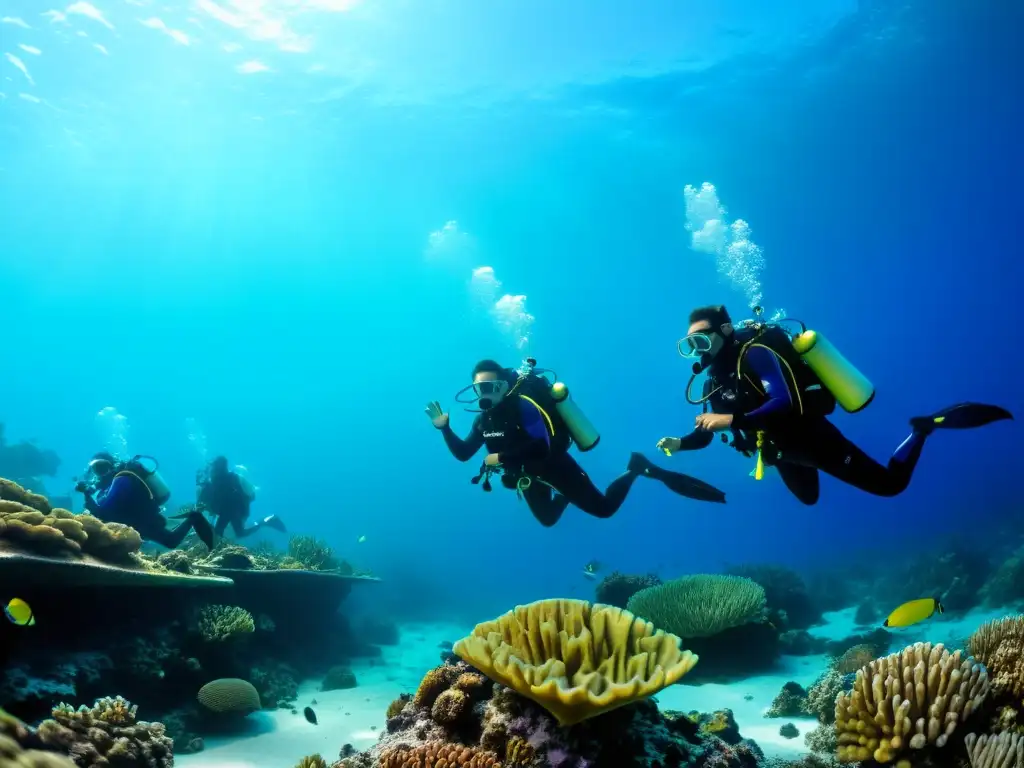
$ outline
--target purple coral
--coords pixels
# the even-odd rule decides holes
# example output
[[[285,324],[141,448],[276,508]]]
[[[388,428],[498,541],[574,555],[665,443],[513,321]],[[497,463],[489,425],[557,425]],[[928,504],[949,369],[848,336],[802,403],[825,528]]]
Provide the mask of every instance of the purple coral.
[[[561,768],[570,758],[568,751],[559,747],[555,747],[550,749],[547,753],[547,763],[552,768]]]

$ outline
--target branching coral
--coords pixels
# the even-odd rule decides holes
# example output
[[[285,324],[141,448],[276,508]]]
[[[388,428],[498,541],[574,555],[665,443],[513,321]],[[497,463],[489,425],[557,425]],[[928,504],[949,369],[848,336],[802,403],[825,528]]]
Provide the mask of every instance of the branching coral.
[[[979,737],[973,733],[967,735],[965,741],[971,766],[975,768],[1022,768],[1024,764],[1024,736],[1014,733],[1005,732],[996,736],[988,735],[983,735]]]
[[[834,667],[831,667],[812,684],[807,693],[807,699],[804,706],[807,713],[816,717],[821,724],[830,725],[835,722],[836,702],[837,697],[844,689],[843,678]]]
[[[680,639],[622,609],[578,600],[546,600],[519,607],[494,620],[476,625],[471,635],[455,643],[453,652],[485,674],[535,701],[552,713],[562,725],[569,725],[651,695],[682,678],[697,662],[697,656],[680,648]]]
[[[858,672],[852,693],[841,693],[836,700],[836,729],[838,736],[838,757],[841,762],[857,762],[873,759],[881,763],[890,763],[907,749],[918,750],[930,745],[942,748],[954,730],[983,702],[989,691],[988,675],[983,666],[972,659],[963,659],[960,651],[950,654],[942,644],[918,643],[898,653],[876,660]]]
[[[764,588],[751,580],[743,577],[715,575],[691,575],[642,590],[629,599],[628,608],[631,612],[684,639],[709,637],[731,628],[763,620],[766,603]]]
[[[62,704],[53,710],[51,720],[44,721],[40,726],[37,734],[41,742],[49,747],[67,753],[80,768],[106,768],[113,765],[129,768],[169,768],[173,767],[172,740],[166,736],[163,724],[142,722],[136,719],[137,708],[120,697],[99,699],[93,708],[81,707],[77,710]]]
[[[968,641],[969,653],[987,666],[990,674],[994,691],[998,694],[1007,693],[1017,698],[1024,696],[1024,616],[1014,615],[991,621],[978,628]]]
[[[198,631],[207,642],[222,642],[250,634],[256,631],[253,616],[247,611],[239,607],[220,605],[210,605],[201,609],[198,622]]]
[[[323,541],[311,536],[293,536],[289,541],[288,554],[280,566],[286,568],[291,567],[316,571],[335,571],[341,566],[341,562],[334,556],[333,549]]]
[[[807,692],[798,684],[794,682],[787,682],[773,701],[766,713],[765,717],[795,717],[803,715],[806,710]]]

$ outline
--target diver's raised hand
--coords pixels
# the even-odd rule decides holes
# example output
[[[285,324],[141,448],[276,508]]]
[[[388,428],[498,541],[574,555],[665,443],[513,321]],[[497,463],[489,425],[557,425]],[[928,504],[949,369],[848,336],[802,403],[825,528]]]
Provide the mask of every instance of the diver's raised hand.
[[[449,415],[443,412],[439,401],[428,402],[425,412],[428,417],[436,428],[441,429],[445,428],[449,422]]]
[[[675,452],[677,452],[681,449],[682,441],[680,438],[669,437],[665,437],[657,441],[656,448],[668,456]]]

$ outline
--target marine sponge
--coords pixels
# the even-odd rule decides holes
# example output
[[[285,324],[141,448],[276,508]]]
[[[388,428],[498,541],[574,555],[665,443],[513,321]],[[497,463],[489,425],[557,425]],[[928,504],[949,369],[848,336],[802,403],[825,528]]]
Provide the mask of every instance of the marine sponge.
[[[221,678],[205,684],[198,692],[197,697],[200,704],[210,710],[217,713],[235,713],[245,715],[261,709],[261,703],[259,694],[253,685],[247,681],[235,678]]]
[[[857,673],[852,692],[838,695],[835,706],[838,743],[837,758],[844,763],[874,760],[880,763],[892,763],[906,748],[918,750],[930,744],[942,748],[959,723],[967,719],[984,700],[989,690],[988,676],[984,667],[972,659],[963,659],[960,650],[950,654],[942,644],[916,643],[900,652],[875,660]]]
[[[570,599],[551,599],[520,606],[494,620],[476,625],[471,635],[454,643],[453,652],[491,678],[543,706],[563,725],[570,725],[651,695],[681,679],[697,662],[697,656],[680,648],[680,639],[620,608]]]
[[[763,620],[766,606],[765,590],[759,584],[745,577],[701,574],[682,577],[666,583],[641,590],[631,597],[628,603],[628,610],[685,639],[709,637],[731,628]]]
[[[1005,732],[996,736],[990,735],[983,735],[979,737],[973,733],[966,735],[965,743],[972,768],[1021,768],[1024,764],[1024,738],[1020,734]]]
[[[1024,616],[1017,615],[1005,617],[988,622],[977,629],[969,638],[968,647],[970,654],[986,665],[991,677],[993,690],[998,694],[1008,693],[1017,698],[1024,696]]]
[[[437,742],[430,742],[414,747],[401,747],[386,749],[381,752],[379,760],[381,768],[501,768],[497,756],[493,753],[462,745]]]
[[[143,722],[136,719],[137,708],[121,697],[99,699],[91,709],[83,706],[76,710],[64,703],[52,711],[52,719],[42,722],[37,733],[40,741],[48,747],[65,751],[80,768],[106,768],[113,765],[129,768],[169,768],[173,767],[172,740],[166,736],[164,724]]]
[[[442,692],[436,699],[431,709],[431,717],[438,724],[449,726],[461,720],[471,708],[471,699],[466,693],[455,688],[451,688]]]
[[[255,632],[255,626],[252,614],[240,607],[220,605],[210,605],[203,608],[200,612],[198,624],[198,631],[207,642],[222,642]]]

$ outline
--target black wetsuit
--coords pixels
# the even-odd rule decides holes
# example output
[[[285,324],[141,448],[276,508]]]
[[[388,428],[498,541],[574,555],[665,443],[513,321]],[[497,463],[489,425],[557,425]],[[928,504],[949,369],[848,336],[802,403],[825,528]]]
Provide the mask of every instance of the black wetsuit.
[[[92,489],[84,490],[84,501],[86,509],[96,517],[108,523],[120,523],[134,528],[144,540],[153,541],[170,549],[175,549],[195,526],[198,530],[204,521],[200,515],[191,515],[175,527],[168,530],[166,518],[161,514],[161,506],[154,498],[148,487],[139,476],[131,472],[123,472],[116,475],[109,486],[94,496]]]
[[[750,457],[756,456],[758,431],[764,436],[762,457],[766,466],[775,466],[787,488],[804,504],[813,505],[819,500],[819,470],[874,496],[895,497],[908,487],[930,428],[916,426],[883,466],[845,437],[827,417],[834,410],[835,400],[794,352],[787,339],[777,334],[762,340],[765,345],[778,350],[778,355],[760,346],[753,346],[746,351],[741,368],[742,380],[737,382],[737,365],[743,339],[722,351],[712,363],[704,389],[705,411],[733,415],[732,429],[733,447]],[[1002,418],[1012,418],[1009,413],[994,406],[964,404],[955,408],[978,409],[949,426],[978,426]],[[682,439],[680,451],[706,448],[715,436],[708,431],[696,430]],[[921,422],[931,423],[932,419],[914,419]]]
[[[230,523],[237,538],[244,538],[260,530],[262,526],[258,524],[247,528],[244,521],[249,517],[252,498],[246,491],[239,476],[233,472],[228,472],[207,480],[201,487],[198,500],[215,518],[214,530],[218,536],[223,536]]]
[[[697,500],[724,503],[726,494],[700,480],[655,466],[639,454],[633,454],[626,472],[612,481],[603,494],[568,452],[572,442],[569,433],[548,393],[546,382],[527,379],[520,382],[498,406],[478,415],[467,438],[462,441],[447,424],[441,430],[449,450],[460,461],[466,462],[484,445],[490,453],[498,454],[502,472],[501,481],[505,487],[519,490],[537,520],[544,526],[554,526],[570,503],[593,517],[608,518],[617,512],[626,498],[636,478],[641,475],[659,481],[675,493]]]

